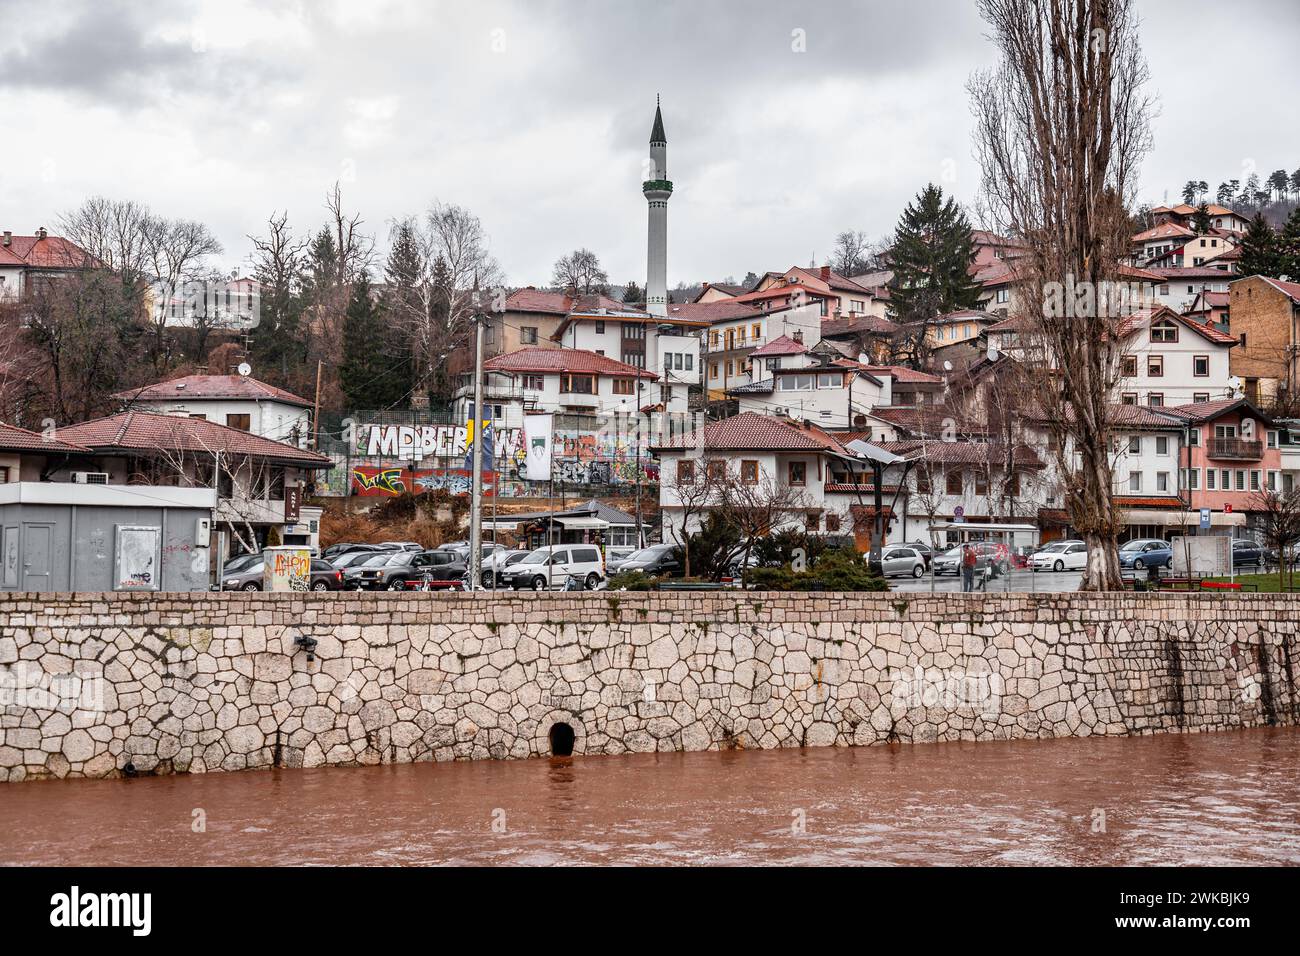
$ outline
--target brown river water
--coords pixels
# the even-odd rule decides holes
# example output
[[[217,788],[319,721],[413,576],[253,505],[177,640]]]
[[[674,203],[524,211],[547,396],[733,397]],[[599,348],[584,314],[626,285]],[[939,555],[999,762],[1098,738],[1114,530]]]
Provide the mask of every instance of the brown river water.
[[[0,863],[85,865],[470,864],[1275,864],[1300,864],[1300,730],[1284,728],[1120,739],[1077,739],[499,761],[262,771],[118,780],[69,780],[0,785]]]

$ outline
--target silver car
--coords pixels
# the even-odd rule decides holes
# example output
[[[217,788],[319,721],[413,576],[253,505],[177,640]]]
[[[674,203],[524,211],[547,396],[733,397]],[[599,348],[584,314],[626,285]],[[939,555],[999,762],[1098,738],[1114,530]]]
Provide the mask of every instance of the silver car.
[[[881,558],[883,576],[908,575],[918,579],[924,575],[926,566],[925,558],[917,548],[906,546],[885,547]]]

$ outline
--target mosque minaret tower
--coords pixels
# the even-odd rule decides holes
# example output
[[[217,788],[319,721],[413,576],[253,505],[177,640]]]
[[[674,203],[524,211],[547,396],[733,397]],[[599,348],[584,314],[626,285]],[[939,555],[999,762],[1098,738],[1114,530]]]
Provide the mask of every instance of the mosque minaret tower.
[[[668,179],[666,164],[666,140],[662,117],[657,97],[655,118],[650,138],[648,177],[643,183],[643,193],[648,203],[648,251],[646,297],[646,309],[650,314],[666,316],[668,300],[666,266],[667,224],[667,205],[672,193],[672,183]]]

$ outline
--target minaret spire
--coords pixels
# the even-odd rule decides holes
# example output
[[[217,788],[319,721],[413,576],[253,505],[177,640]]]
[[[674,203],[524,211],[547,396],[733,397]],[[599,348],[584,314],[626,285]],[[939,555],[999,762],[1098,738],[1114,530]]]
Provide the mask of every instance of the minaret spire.
[[[655,115],[650,140],[648,177],[643,183],[643,192],[648,203],[648,228],[646,306],[648,313],[667,316],[666,259],[666,228],[667,204],[673,189],[666,167],[666,139],[658,94]]]

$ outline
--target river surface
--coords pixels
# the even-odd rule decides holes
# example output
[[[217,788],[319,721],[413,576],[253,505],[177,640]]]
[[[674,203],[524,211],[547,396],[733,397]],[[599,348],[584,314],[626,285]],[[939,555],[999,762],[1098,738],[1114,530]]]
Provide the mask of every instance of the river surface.
[[[1076,739],[449,763],[241,772],[115,780],[69,780],[0,785],[0,863],[89,865],[460,864],[1300,864],[1300,729],[1286,728],[1118,739]]]

